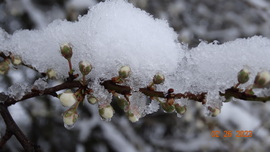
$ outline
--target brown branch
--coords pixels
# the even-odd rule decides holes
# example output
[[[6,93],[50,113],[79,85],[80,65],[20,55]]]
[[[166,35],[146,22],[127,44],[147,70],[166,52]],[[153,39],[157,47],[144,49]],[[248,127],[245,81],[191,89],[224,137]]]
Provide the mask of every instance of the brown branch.
[[[7,128],[6,131],[3,137],[1,138],[0,143],[0,148],[1,150],[6,143],[12,136],[13,135]]]
[[[112,91],[112,90],[116,92],[124,95],[131,94],[131,89],[129,86],[125,86],[119,85],[115,83],[111,80],[107,80],[101,83],[108,91]],[[201,104],[205,104],[206,102],[206,93],[195,94],[188,92],[184,92],[186,93],[169,94],[172,96],[177,99],[184,98],[188,98],[188,99],[197,101],[203,103]],[[167,98],[167,97],[166,93],[158,91],[151,90],[148,88],[141,88],[138,90],[147,96],[152,97],[154,97]]]
[[[6,125],[6,129],[7,129],[5,136],[1,139],[1,145],[3,142],[3,144],[12,136],[10,135],[14,135],[20,143],[24,149],[25,151],[30,152],[41,152],[41,151],[40,147],[34,144],[27,139],[27,138],[15,122],[8,110],[6,106],[2,103],[0,105],[0,112],[3,119]],[[2,144],[0,148],[2,148],[3,145]]]
[[[0,95],[0,101],[4,101],[4,104],[7,106],[9,106],[16,103],[30,98],[39,96],[44,95],[51,95],[57,97],[57,96],[56,92],[60,90],[67,89],[69,89],[78,87],[82,87],[82,86],[81,82],[77,81],[74,81],[70,82],[68,81],[54,87],[48,88],[44,90],[32,90],[32,92],[26,93],[20,100],[16,100],[13,98],[3,94],[2,92]]]
[[[255,95],[249,94],[246,93],[241,91],[240,89],[233,87],[230,88],[225,90],[225,93],[221,93],[221,92],[219,93],[221,97],[222,96],[229,97],[233,97],[237,99],[239,99],[247,101],[256,101],[265,102],[270,101],[270,96],[264,97],[259,97]]]

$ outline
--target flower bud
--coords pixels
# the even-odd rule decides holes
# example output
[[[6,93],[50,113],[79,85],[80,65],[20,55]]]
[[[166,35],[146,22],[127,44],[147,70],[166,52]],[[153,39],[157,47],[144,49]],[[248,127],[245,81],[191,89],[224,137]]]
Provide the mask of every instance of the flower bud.
[[[111,105],[107,105],[103,107],[101,107],[99,108],[99,112],[100,116],[104,119],[111,119],[113,117],[114,111]]]
[[[135,115],[134,113],[129,111],[128,114],[128,119],[133,123],[138,121],[140,117],[140,115],[138,114]]]
[[[92,68],[91,64],[87,63],[89,62],[84,61],[80,61],[79,64],[79,68],[82,74],[85,75],[89,74],[91,72]]]
[[[174,105],[170,105],[167,103],[162,103],[161,105],[164,111],[168,113],[171,113],[175,111],[175,106]]]
[[[65,125],[73,125],[77,120],[79,116],[77,113],[77,111],[72,109],[73,110],[70,110],[66,111],[63,115],[63,121]]]
[[[21,58],[19,57],[21,56],[15,55],[13,56],[11,56],[11,60],[12,64],[16,66],[21,64],[22,62]]]
[[[131,71],[130,67],[128,66],[122,66],[119,71],[118,74],[119,72],[119,77],[124,78],[126,78],[130,75]]]
[[[221,110],[218,108],[213,108],[209,106],[208,109],[211,113],[211,116],[214,117],[215,117],[220,114]]]
[[[128,105],[128,101],[123,98],[122,98],[118,96],[114,96],[113,98],[114,102],[115,100],[117,104],[122,110],[126,110],[125,109]]]
[[[265,71],[261,72],[259,72],[255,78],[254,85],[253,87],[256,88],[263,88],[267,86],[270,82],[270,76],[269,72]]]
[[[186,106],[182,106],[178,104],[175,104],[175,109],[177,113],[181,114],[181,115],[185,113],[187,109],[186,110]]]
[[[153,78],[153,83],[156,84],[160,84],[164,82],[165,80],[165,78],[163,74],[157,73],[159,74],[156,74]]]
[[[55,70],[51,69],[48,69],[46,73],[49,79],[55,79],[56,78],[56,74]]]
[[[239,70],[238,77],[238,81],[241,85],[242,84],[246,83],[249,79],[249,75],[250,73],[248,69],[247,68],[243,68],[240,72]]]
[[[66,107],[71,107],[75,102],[76,104],[77,100],[74,94],[74,93],[69,90],[67,90],[67,91],[61,94],[59,98],[61,102],[62,105]]]
[[[0,63],[0,74],[2,74],[2,75],[7,73],[9,70],[9,62],[7,60]]]
[[[94,96],[93,95],[89,95],[88,94],[87,99],[90,104],[94,104],[97,103],[98,99]]]
[[[67,44],[60,45],[62,46],[60,48],[62,56],[68,60],[72,57],[73,54],[71,45],[67,43]]]

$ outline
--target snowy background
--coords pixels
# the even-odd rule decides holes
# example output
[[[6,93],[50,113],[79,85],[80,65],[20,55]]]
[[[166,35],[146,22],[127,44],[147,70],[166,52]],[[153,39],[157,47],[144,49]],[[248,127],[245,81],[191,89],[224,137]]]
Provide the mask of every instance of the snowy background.
[[[269,71],[270,47],[270,2],[266,0],[219,0],[215,1],[205,0],[184,0],[180,1],[168,0],[164,1],[146,0],[139,0],[129,1],[137,7],[151,14],[156,18],[165,19],[173,29],[168,28],[166,21],[156,20],[155,23],[138,10],[129,13],[130,6],[119,9],[112,14],[109,7],[101,9],[94,8],[96,15],[89,14],[77,21],[79,15],[87,14],[87,10],[99,2],[86,0],[55,1],[37,0],[7,0],[0,2],[0,27],[4,30],[0,30],[0,46],[2,50],[11,49],[24,56],[24,50],[46,49],[47,43],[51,51],[57,47],[53,42],[45,40],[50,36],[48,30],[53,35],[59,29],[63,29],[58,36],[66,35],[65,39],[55,38],[55,44],[73,40],[75,45],[82,46],[78,39],[82,36],[86,39],[81,31],[85,29],[92,35],[98,30],[105,31],[100,37],[89,38],[91,44],[76,48],[83,50],[90,47],[94,51],[100,49],[107,50],[111,47],[121,54],[125,48],[135,48],[127,42],[133,41],[142,51],[147,52],[146,57],[153,54],[151,47],[157,47],[159,53],[158,57],[152,57],[151,61],[156,63],[150,67],[135,63],[128,63],[135,70],[134,75],[143,78],[140,84],[146,84],[148,78],[158,71],[165,72],[168,76],[168,80],[161,89],[173,87],[179,92],[187,90],[196,92],[208,90],[210,103],[214,102],[220,106],[220,100],[215,94],[237,83],[236,73],[244,66],[249,66],[253,79],[256,73],[264,69]],[[198,103],[189,103],[187,112],[181,119],[174,114],[166,114],[161,110],[143,118],[138,122],[133,124],[129,122],[124,113],[116,109],[116,114],[110,122],[105,122],[100,119],[97,111],[97,107],[86,104],[80,108],[80,119],[72,130],[64,129],[61,114],[64,110],[60,105],[59,101],[49,97],[40,97],[10,107],[12,114],[23,130],[32,141],[37,141],[45,151],[55,151],[60,152],[69,151],[86,152],[91,151],[104,152],[108,151],[127,152],[139,151],[143,152],[192,151],[265,151],[270,150],[270,123],[269,119],[270,103],[263,103],[240,101],[234,101],[223,104],[221,114],[215,118],[207,117],[205,107]],[[20,67],[9,72],[7,76],[0,76],[1,84],[1,91],[7,91],[9,86],[16,83],[22,83],[26,81],[32,84],[39,76],[34,71]],[[127,29],[144,29],[135,32],[129,37],[115,29],[103,25],[104,20],[99,21],[95,16],[108,16],[112,27],[118,25],[112,23],[124,22],[128,25]],[[117,66],[126,59],[120,57],[119,62],[112,64],[108,67],[98,61],[92,61],[109,73],[104,74],[93,71],[93,77],[104,75],[111,77],[113,72],[117,72]],[[210,132],[218,129],[223,137],[223,131],[233,131],[233,137],[212,138]],[[15,139],[8,142],[4,151],[17,151],[21,148]],[[243,137],[235,137],[237,130],[248,130],[253,131],[253,137],[249,138]],[[42,71],[46,70],[43,66],[32,61],[25,54],[26,59]],[[109,48],[103,47],[97,42],[106,38],[107,41],[103,42]],[[124,56],[130,55],[142,62],[139,54],[128,54]],[[40,30],[32,32],[17,32],[21,29]],[[114,38],[120,41],[113,43],[122,44],[108,46]],[[58,21],[52,22],[56,19],[66,19],[75,23]],[[0,133],[3,134],[5,129],[1,119]],[[75,29],[78,35],[66,34]],[[170,48],[170,55],[166,54],[165,48]],[[181,82],[181,87],[176,86],[175,81]],[[149,71],[139,75],[135,75],[140,71]],[[91,57],[95,59],[99,55],[98,52]],[[27,44],[34,41],[36,45],[32,46]],[[162,42],[167,44],[162,51]],[[186,58],[175,58],[179,54]],[[88,57],[81,54],[76,58]],[[147,40],[146,45],[138,46]],[[103,58],[112,57],[111,53]],[[152,34],[156,31],[160,31],[157,35]],[[93,21],[89,26],[87,20]],[[158,59],[165,54],[166,58]],[[249,37],[253,37],[248,39],[236,39]],[[122,41],[120,36],[126,36]],[[59,74],[64,69],[59,68]],[[128,12],[122,15],[121,11]],[[96,24],[97,29],[92,31]],[[165,36],[159,39],[160,35]],[[175,43],[177,40],[182,43]],[[115,37],[110,39],[110,35]],[[139,37],[134,39],[134,35]],[[15,90],[19,87],[15,85]],[[174,58],[168,61],[170,57]]]

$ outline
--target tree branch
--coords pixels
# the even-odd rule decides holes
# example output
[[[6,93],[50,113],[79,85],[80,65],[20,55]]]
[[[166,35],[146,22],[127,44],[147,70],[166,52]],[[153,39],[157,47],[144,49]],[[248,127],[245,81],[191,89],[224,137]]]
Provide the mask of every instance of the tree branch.
[[[3,118],[6,125],[6,129],[7,129],[5,136],[1,139],[1,144],[2,142],[4,143],[13,135],[14,135],[23,147],[25,151],[30,152],[41,152],[41,151],[40,147],[34,144],[27,139],[27,138],[15,122],[8,110],[6,106],[2,103],[0,105],[0,111],[2,118]],[[1,146],[0,148],[2,148],[2,144]]]

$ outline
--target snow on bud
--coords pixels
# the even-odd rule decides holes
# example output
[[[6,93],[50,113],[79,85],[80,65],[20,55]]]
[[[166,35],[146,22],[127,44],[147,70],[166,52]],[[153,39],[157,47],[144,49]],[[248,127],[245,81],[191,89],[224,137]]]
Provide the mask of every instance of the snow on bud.
[[[99,113],[102,118],[106,120],[108,120],[112,118],[114,113],[114,111],[111,105],[107,105],[105,106],[100,106],[99,109]]]
[[[90,104],[94,104],[97,103],[98,99],[94,96],[93,95],[89,95],[88,94],[87,99]]]
[[[126,78],[130,75],[131,71],[131,70],[129,66],[122,66],[118,72],[119,73],[119,77],[124,78]]]
[[[12,64],[16,66],[21,64],[22,62],[21,58],[19,57],[21,56],[15,55],[13,56],[11,56],[11,60]]]
[[[269,72],[265,71],[261,72],[259,72],[255,78],[254,85],[253,87],[256,88],[263,88],[267,86],[270,82],[270,76]]]
[[[71,45],[68,43],[62,45],[61,44],[60,49],[62,56],[68,60],[72,57],[73,54]]]
[[[77,100],[73,92],[70,91],[72,90],[67,90],[67,91],[61,94],[59,98],[61,102],[62,105],[66,107],[71,107],[75,102],[76,104]]]
[[[138,121],[140,117],[140,115],[139,114],[135,114],[135,113],[129,111],[128,114],[128,119],[133,123]]]
[[[80,61],[79,64],[79,68],[82,74],[85,75],[89,74],[91,72],[92,68],[91,64],[85,61]]]
[[[175,106],[173,105],[171,105],[167,103],[162,103],[161,105],[164,111],[168,113],[171,113],[175,111]]]
[[[164,82],[165,80],[165,76],[162,74],[159,73],[157,74],[153,77],[153,83],[156,84],[160,84]]]
[[[247,68],[243,68],[240,72],[239,70],[238,77],[238,81],[241,85],[242,84],[246,83],[249,79],[249,75],[250,73],[248,69]]]
[[[48,69],[46,73],[49,79],[55,79],[56,78],[56,74],[55,70],[51,69],[49,69],[49,71]]]
[[[0,74],[2,74],[2,75],[7,73],[9,70],[9,62],[7,60],[0,63]]]
[[[178,104],[175,104],[175,109],[177,113],[181,114],[181,115],[185,113],[187,109],[186,110],[186,106],[182,106]]]
[[[63,121],[65,125],[70,126],[74,125],[77,120],[79,116],[77,113],[77,111],[73,109],[71,109],[67,111],[63,114]]]

